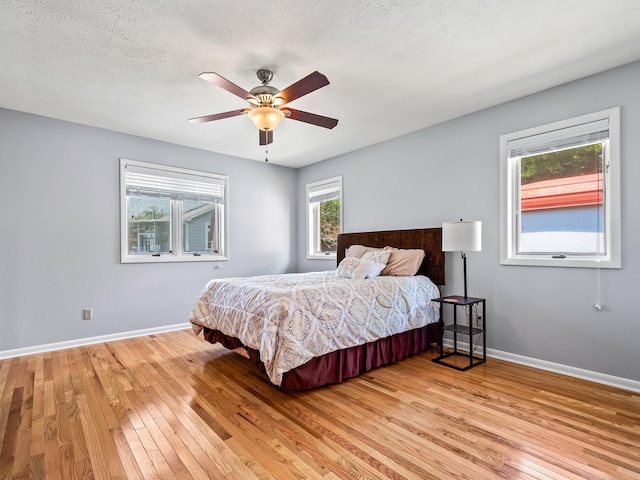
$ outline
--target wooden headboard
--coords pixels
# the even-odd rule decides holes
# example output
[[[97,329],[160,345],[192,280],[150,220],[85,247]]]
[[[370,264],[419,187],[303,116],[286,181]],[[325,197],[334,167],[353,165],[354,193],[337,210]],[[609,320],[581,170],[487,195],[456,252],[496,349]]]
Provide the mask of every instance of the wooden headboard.
[[[351,233],[343,233],[338,235],[337,246],[337,264],[344,258],[346,249],[352,245],[362,245],[380,248],[387,246],[405,249],[424,249],[426,256],[417,274],[427,276],[437,285],[445,285],[445,255],[442,249],[442,228],[432,228]]]

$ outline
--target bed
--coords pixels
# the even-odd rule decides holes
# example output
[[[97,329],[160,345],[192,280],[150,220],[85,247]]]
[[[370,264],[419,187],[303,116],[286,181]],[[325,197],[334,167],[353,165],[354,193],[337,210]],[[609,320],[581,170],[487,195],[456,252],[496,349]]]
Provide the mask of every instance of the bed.
[[[429,228],[340,234],[337,239],[337,271],[211,280],[205,287],[196,301],[190,319],[194,332],[203,335],[205,340],[241,352],[261,367],[272,384],[288,391],[308,390],[329,384],[333,384],[380,366],[390,364],[426,350],[433,344],[441,342],[439,311],[430,300],[440,295],[437,287],[444,284],[444,254],[441,248],[441,228]],[[400,249],[422,249],[426,253],[414,277],[381,275],[365,279],[342,278],[343,268],[350,260],[344,261],[347,250],[355,252],[359,245],[381,249],[390,246]],[[380,255],[377,249],[372,255]]]

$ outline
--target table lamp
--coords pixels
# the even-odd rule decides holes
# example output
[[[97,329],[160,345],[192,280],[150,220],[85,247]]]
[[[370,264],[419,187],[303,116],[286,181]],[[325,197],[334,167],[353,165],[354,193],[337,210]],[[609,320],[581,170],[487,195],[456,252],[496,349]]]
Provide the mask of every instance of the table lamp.
[[[464,267],[464,297],[467,298],[467,282],[466,251],[481,251],[481,221],[462,221],[462,219],[458,222],[443,222],[442,227],[442,251],[460,251]]]

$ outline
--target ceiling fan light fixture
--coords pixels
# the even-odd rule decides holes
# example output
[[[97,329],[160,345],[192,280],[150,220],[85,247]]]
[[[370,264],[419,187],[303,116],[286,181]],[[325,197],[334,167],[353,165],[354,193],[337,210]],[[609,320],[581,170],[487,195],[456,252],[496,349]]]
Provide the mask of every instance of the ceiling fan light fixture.
[[[248,115],[249,119],[253,122],[258,129],[265,131],[273,131],[285,117],[285,114],[280,109],[269,106],[260,106],[249,110]]]

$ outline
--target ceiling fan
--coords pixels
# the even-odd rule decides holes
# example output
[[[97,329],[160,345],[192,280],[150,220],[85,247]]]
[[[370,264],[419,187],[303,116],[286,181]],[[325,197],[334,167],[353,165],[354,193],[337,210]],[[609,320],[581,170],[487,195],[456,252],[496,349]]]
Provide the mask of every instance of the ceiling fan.
[[[188,121],[195,123],[203,123],[246,114],[259,130],[259,145],[266,145],[273,142],[273,131],[284,118],[295,120],[330,129],[334,128],[339,120],[328,117],[290,108],[284,106],[292,101],[329,84],[327,77],[316,70],[312,73],[282,90],[276,88],[269,85],[273,77],[273,72],[265,69],[260,69],[255,73],[262,84],[248,91],[231,82],[214,72],[202,72],[199,77],[249,102],[249,107],[221,113],[192,118]]]

